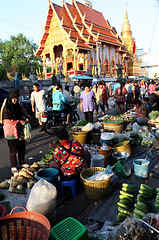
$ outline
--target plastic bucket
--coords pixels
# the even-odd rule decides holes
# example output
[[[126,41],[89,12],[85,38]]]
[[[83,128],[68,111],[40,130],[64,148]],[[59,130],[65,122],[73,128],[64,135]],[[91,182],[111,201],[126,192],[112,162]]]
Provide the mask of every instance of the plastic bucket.
[[[2,205],[0,205],[0,219],[6,215],[6,208]]]
[[[105,156],[100,154],[92,154],[91,157],[91,163],[90,167],[104,167],[105,163]]]
[[[38,181],[41,179],[43,179],[51,183],[55,186],[57,187],[58,183],[58,173],[59,173],[58,169],[54,168],[48,168],[41,170],[38,172],[36,178],[37,176]]]
[[[136,177],[139,178],[148,178],[149,171],[149,167],[150,161],[143,159],[138,159],[133,161],[134,167],[134,172]]]
[[[84,144],[86,142],[87,134],[88,133],[82,132],[75,132],[77,133],[73,134],[72,133],[73,139],[78,141],[82,144]]]

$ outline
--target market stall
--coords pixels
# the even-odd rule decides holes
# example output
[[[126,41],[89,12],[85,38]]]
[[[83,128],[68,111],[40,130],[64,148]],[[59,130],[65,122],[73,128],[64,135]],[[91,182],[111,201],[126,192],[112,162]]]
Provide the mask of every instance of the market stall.
[[[84,147],[91,155],[91,166],[81,173],[81,178],[83,182],[82,189],[76,197],[71,199],[71,208],[74,209],[73,204],[77,205],[78,210],[73,212],[65,210],[65,206],[55,211],[56,205],[56,198],[59,190],[58,187],[59,178],[57,173],[54,173],[51,179],[45,179],[53,182],[49,186],[57,186],[54,190],[51,188],[52,194],[50,200],[55,203],[52,206],[51,214],[53,218],[52,227],[61,220],[58,214],[62,210],[62,217],[65,218],[72,214],[76,218],[82,222],[82,217],[84,213],[79,213],[83,205],[83,212],[88,216],[84,218],[89,220],[86,227],[90,239],[132,239],[135,233],[140,240],[142,236],[152,239],[157,239],[155,230],[159,230],[158,224],[159,198],[159,186],[158,182],[159,174],[159,166],[158,161],[159,151],[157,122],[159,117],[159,113],[151,113],[150,118],[149,125],[140,125],[136,123],[132,112],[117,116],[113,116],[107,115],[101,118],[100,121],[93,124],[82,121],[78,122],[77,125],[68,129],[72,138],[80,140]],[[23,168],[20,172],[0,184],[2,196],[0,204],[6,200],[12,199],[11,204],[11,208],[15,208],[17,196],[22,196],[21,202],[24,207],[29,206],[28,200],[31,194],[38,184],[41,184],[37,198],[31,203],[36,203],[34,210],[40,206],[40,198],[43,194],[43,184],[40,179],[48,177],[46,174],[48,167],[48,163],[52,160],[55,148],[58,144],[57,139],[50,144],[49,153],[44,155],[39,163],[35,163],[27,169]],[[129,231],[132,226],[136,226],[136,231]],[[41,212],[49,219],[51,217],[45,212]],[[122,227],[128,229],[126,234],[122,231]],[[155,231],[150,231],[150,227],[154,227]],[[144,227],[146,221],[150,226]],[[53,215],[56,213],[56,221]],[[120,125],[118,129],[114,126]],[[90,209],[91,203],[93,208]],[[4,198],[4,194],[8,198]],[[139,220],[144,220],[144,223]],[[89,211],[85,210],[89,208]]]

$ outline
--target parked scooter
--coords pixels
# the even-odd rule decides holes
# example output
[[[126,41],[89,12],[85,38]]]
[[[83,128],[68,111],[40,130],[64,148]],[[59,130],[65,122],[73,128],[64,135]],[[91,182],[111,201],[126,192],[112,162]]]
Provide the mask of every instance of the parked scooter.
[[[67,119],[67,114],[61,111],[58,111],[52,110],[50,111],[46,111],[42,116],[41,120],[44,124],[45,132],[49,135],[53,135],[58,128],[60,127],[64,127]],[[79,115],[77,111],[77,105],[74,103],[70,103],[69,106],[71,110],[70,121],[74,126],[80,119]]]

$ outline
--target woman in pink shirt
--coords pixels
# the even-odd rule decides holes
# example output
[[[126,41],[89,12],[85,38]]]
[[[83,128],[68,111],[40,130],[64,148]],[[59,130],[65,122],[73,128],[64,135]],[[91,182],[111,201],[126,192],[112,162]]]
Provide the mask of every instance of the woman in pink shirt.
[[[148,92],[150,95],[155,91],[156,87],[154,80],[152,80],[148,88]]]

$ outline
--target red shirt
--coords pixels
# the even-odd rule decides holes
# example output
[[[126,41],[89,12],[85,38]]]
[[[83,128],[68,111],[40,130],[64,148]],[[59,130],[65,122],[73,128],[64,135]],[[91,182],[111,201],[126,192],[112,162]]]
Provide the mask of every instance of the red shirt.
[[[103,100],[103,102],[107,102],[108,97],[107,96],[106,88],[104,86],[102,94]]]
[[[66,150],[59,146],[54,151],[54,163],[58,165],[60,168],[62,172],[62,175],[66,176],[78,173],[87,168],[87,165],[84,158],[84,149],[80,143],[78,141],[74,140],[73,139],[72,144],[71,153],[73,153],[80,155],[78,156],[71,154],[70,155],[69,157],[69,152],[67,152]],[[64,140],[60,145],[64,146],[69,151],[71,142],[70,140]],[[66,158],[68,160],[65,162]]]

